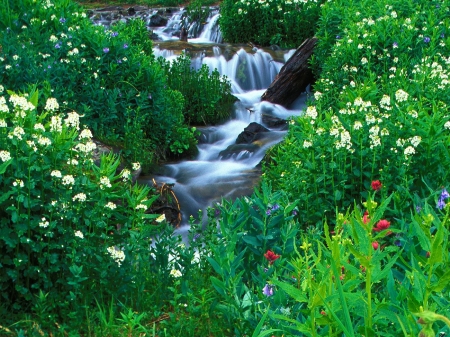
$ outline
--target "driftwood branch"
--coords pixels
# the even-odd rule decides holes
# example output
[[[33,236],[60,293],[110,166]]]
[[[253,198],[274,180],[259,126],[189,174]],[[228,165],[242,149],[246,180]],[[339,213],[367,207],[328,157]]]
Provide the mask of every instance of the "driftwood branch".
[[[317,38],[311,38],[306,40],[300,45],[292,56],[283,66],[275,79],[261,97],[262,100],[288,107],[298,98],[301,93],[305,92],[307,86],[314,81],[313,75],[308,63],[309,59],[313,53]]]

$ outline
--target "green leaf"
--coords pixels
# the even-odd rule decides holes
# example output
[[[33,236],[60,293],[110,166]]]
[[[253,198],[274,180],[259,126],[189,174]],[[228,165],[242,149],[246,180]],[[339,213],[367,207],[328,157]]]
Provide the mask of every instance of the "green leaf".
[[[431,264],[439,263],[443,261],[443,242],[444,230],[442,224],[440,224],[436,234],[435,235],[432,244],[432,246],[428,263]]]
[[[5,162],[0,165],[0,174],[4,174],[9,165],[12,163],[13,159],[9,159],[9,160]]]
[[[210,277],[212,283],[214,287],[220,295],[221,295],[225,297],[226,295],[226,289],[224,283],[215,277],[213,276]]]
[[[254,246],[258,247],[262,245],[261,241],[259,241],[256,237],[249,235],[244,235],[243,237],[242,235],[242,240],[247,243]]]
[[[277,280],[273,280],[273,284],[274,284],[283,290],[290,296],[295,300],[299,302],[308,302],[308,298],[306,297],[302,291],[288,284]]]
[[[210,263],[217,274],[222,275],[222,269],[218,263],[212,258],[211,257],[207,257],[208,262]]]

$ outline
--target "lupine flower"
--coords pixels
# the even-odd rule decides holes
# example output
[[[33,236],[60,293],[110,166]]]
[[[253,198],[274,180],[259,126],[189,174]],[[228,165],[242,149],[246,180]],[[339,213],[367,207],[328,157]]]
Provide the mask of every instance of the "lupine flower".
[[[66,21],[66,19],[65,18],[61,18],[59,19],[60,23],[65,23]]]
[[[390,226],[390,222],[386,220],[382,219],[384,220],[380,220],[373,229],[374,231],[379,232],[383,230],[388,229]]]
[[[371,186],[373,190],[377,191],[381,189],[382,185],[382,183],[378,180],[374,180],[376,181],[372,181]]]
[[[103,52],[106,53],[110,52],[109,51],[109,48],[105,47],[104,49],[103,47]]]
[[[113,32],[112,31],[111,36],[114,37],[118,36],[119,33],[117,32]]]
[[[273,287],[271,285],[267,284],[266,284],[262,290],[263,294],[268,297],[273,296]]]
[[[446,189],[444,188],[442,191],[437,204],[437,208],[442,210],[445,206],[446,205],[445,200],[446,199],[450,197],[450,195]]]
[[[396,42],[393,43],[393,48],[398,48],[398,43]]]
[[[276,259],[280,258],[280,255],[276,254],[272,251],[271,250],[267,250],[267,251],[264,255],[264,256],[269,262],[269,264],[273,264]]]
[[[431,37],[424,37],[423,41],[426,43],[429,43],[431,39],[429,38]]]
[[[128,48],[128,44],[124,44],[123,47],[125,49],[127,49]]]

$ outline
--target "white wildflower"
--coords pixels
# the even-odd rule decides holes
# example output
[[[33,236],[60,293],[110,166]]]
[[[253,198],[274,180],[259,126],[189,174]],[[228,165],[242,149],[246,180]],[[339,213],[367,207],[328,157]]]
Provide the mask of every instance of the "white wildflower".
[[[77,230],[74,234],[74,236],[78,237],[82,239],[84,239],[84,236],[82,232],[78,230],[78,232]]]
[[[112,202],[108,202],[105,206],[105,207],[110,209],[113,210],[117,208],[116,204],[115,204]]]
[[[74,177],[71,175],[65,175],[62,179],[62,184],[65,185],[73,185],[75,181]]]
[[[125,255],[123,251],[113,246],[114,247],[108,247],[107,250],[110,255],[115,261],[118,265],[120,267],[125,258]]]
[[[73,197],[73,201],[75,201],[80,200],[78,201],[82,202],[86,201],[86,194],[84,193],[80,193],[78,194]]]
[[[0,152],[0,159],[4,162],[5,162],[11,159],[11,157],[10,152],[3,150],[1,151]]]
[[[39,224],[40,227],[45,228],[49,226],[49,222],[47,221],[45,217],[44,216],[41,220],[41,222]]]
[[[105,187],[109,188],[112,187],[112,186],[108,177],[104,176],[100,179],[100,189],[104,189]]]

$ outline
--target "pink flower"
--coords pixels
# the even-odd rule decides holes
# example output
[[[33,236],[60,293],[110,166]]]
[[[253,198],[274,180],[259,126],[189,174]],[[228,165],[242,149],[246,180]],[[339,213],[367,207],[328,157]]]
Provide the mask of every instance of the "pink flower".
[[[384,220],[380,220],[373,229],[374,231],[379,232],[388,229],[390,226],[390,222],[386,220],[382,219]]]
[[[281,255],[275,254],[273,251],[269,250],[264,254],[264,256],[269,262],[269,264],[273,264],[275,260],[276,260],[281,257],[279,256]]]
[[[382,185],[382,183],[378,180],[374,180],[376,181],[372,181],[371,186],[373,190],[377,191],[381,189]]]
[[[376,250],[379,248],[379,243],[376,241],[375,240],[372,244],[373,249]]]
[[[362,219],[364,224],[370,223],[369,222],[370,220],[368,216],[369,215],[367,211],[365,211],[363,215],[363,218]]]

